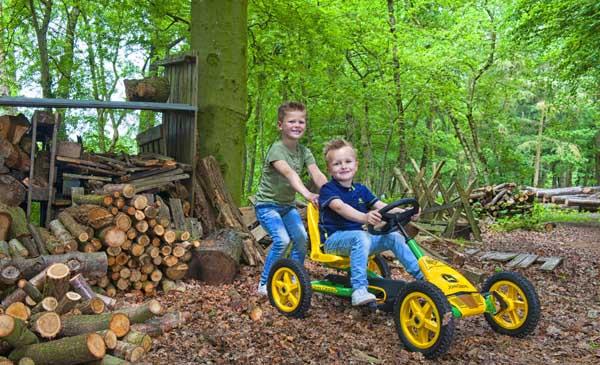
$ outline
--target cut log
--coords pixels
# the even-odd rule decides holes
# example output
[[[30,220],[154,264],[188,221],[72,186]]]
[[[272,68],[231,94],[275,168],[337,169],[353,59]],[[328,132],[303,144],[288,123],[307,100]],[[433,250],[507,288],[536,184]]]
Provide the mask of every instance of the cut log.
[[[42,240],[45,244],[46,250],[50,253],[48,254],[56,255],[65,253],[65,246],[47,229],[42,227],[38,227],[37,229]]]
[[[56,337],[61,329],[62,323],[60,317],[57,313],[53,312],[44,312],[33,322],[32,326],[32,330],[37,333],[43,338],[50,339]]]
[[[68,365],[79,364],[103,358],[106,353],[106,349],[103,338],[96,333],[87,333],[77,336],[69,337],[47,342],[20,347],[11,352],[9,356],[10,360],[17,361],[25,356],[33,359],[36,365],[51,365],[55,364]]]
[[[75,292],[69,291],[60,299],[57,307],[55,311],[61,315],[70,312],[82,299],[81,295]]]
[[[99,297],[93,297],[93,298],[85,300],[76,307],[82,314],[100,314],[105,311],[106,305]]]
[[[0,211],[0,241],[6,241],[8,237],[8,235],[12,221],[12,218],[10,214],[6,212]]]
[[[148,205],[148,200],[145,195],[141,194],[137,194],[139,195],[136,195],[131,199],[130,204],[138,210],[144,210]]]
[[[42,301],[32,308],[32,313],[34,314],[39,313],[43,311],[49,312],[50,311],[54,311],[58,305],[58,302],[56,298],[52,297],[45,297]]]
[[[10,315],[11,316],[15,318],[18,318],[24,321],[26,321],[30,318],[31,314],[31,310],[24,303],[20,302],[14,302],[16,303],[12,303],[8,308],[7,307],[4,314]]]
[[[11,258],[10,250],[9,247],[8,242],[7,242],[4,240],[0,240],[0,259],[5,258]]]
[[[4,164],[8,167],[15,170],[18,166],[21,158],[19,152],[19,147],[13,144],[6,139],[0,136],[0,157],[4,157]]]
[[[124,232],[126,232],[131,228],[132,224],[131,218],[125,213],[120,212],[115,216],[114,220],[115,226],[119,229]]]
[[[29,252],[23,245],[19,240],[14,238],[15,239],[11,239],[8,243],[9,247],[9,251],[12,257],[16,258],[19,257],[25,257],[29,256]]]
[[[1,282],[6,285],[14,285],[17,281],[21,275],[21,271],[16,267],[12,265],[5,265],[0,272],[0,282]]]
[[[21,113],[15,116],[11,115],[6,115],[0,116],[0,137],[5,139],[12,144],[19,144],[22,138],[27,132],[31,126],[26,116]]]
[[[24,279],[20,279],[18,283],[18,287],[24,290],[26,294],[30,297],[37,303],[38,303],[43,300],[43,296],[39,289],[31,283],[31,282]]]
[[[80,223],[84,225],[91,226],[94,230],[100,229],[104,227],[113,223],[114,216],[106,209],[95,205],[79,205],[67,208],[66,211],[70,214]]]
[[[126,97],[128,101],[164,102],[166,102],[170,94],[170,87],[168,79],[163,77],[149,77],[142,79],[125,79],[124,81]]]
[[[146,352],[150,351],[152,344],[152,338],[146,334],[141,332],[135,331],[130,331],[123,339],[123,341],[139,346],[141,346],[144,350]]]
[[[27,324],[23,320],[4,314],[0,315],[0,338],[16,348],[33,344],[37,344],[39,341],[36,335],[28,329]]]
[[[112,350],[112,349],[116,348],[116,345],[118,340],[116,334],[111,330],[106,330],[97,332],[97,333],[102,336],[104,341],[107,348]]]
[[[0,305],[5,308],[12,304],[12,303],[25,300],[26,296],[27,296],[26,292],[22,289],[18,288],[18,289],[14,291],[3,299]],[[39,289],[43,287],[43,283],[45,282],[46,273],[46,269],[41,269],[34,277],[30,279],[30,283],[35,286]]]
[[[69,252],[73,251],[77,251],[78,245],[76,240],[60,221],[57,219],[50,221],[48,227],[65,248],[65,251]]]
[[[232,283],[238,271],[244,237],[237,231],[230,229],[224,229],[216,232],[203,241],[200,247],[192,250],[192,259],[190,263],[189,276],[206,282],[213,285],[228,283]]]
[[[126,233],[122,230],[115,226],[108,226],[99,231],[97,235],[107,247],[120,247],[127,239]]]
[[[38,251],[40,255],[48,255],[49,253],[45,243],[42,239],[39,232],[37,227],[31,223],[28,223],[27,226],[28,230],[30,233],[36,245]]]
[[[162,316],[151,319],[144,323],[132,325],[131,330],[133,330],[144,333],[152,337],[157,337],[176,328],[181,325],[189,322],[192,317],[191,312],[170,312]]]
[[[119,309],[114,312],[119,313],[123,313],[127,315],[131,323],[142,323],[154,317],[162,314],[163,309],[161,304],[157,300],[153,299],[140,305],[127,307]]]
[[[64,337],[73,336],[85,333],[95,332],[108,329],[112,330],[119,338],[122,337],[129,332],[130,326],[130,322],[126,315],[119,313],[104,313],[106,314],[88,315],[83,315],[63,316],[63,328],[60,335]]]
[[[55,263],[48,267],[46,274],[46,283],[44,289],[44,296],[52,296],[56,298],[63,298],[67,292],[69,288],[70,270],[66,264],[60,263]]]
[[[102,359],[87,363],[89,365],[131,365],[131,362],[128,361],[112,355],[106,354]]]
[[[5,204],[0,202],[0,212],[4,212],[9,214],[12,219],[9,232],[10,237],[18,238],[29,235],[27,224],[27,219],[25,211],[21,208],[17,206],[9,206]],[[0,183],[0,195],[5,193],[4,189]],[[0,175],[1,177],[6,175]]]
[[[31,257],[35,257],[39,256],[39,252],[36,245],[33,240],[32,237],[28,236],[23,236],[19,238],[20,243],[25,247],[29,254],[28,256]]]
[[[87,242],[91,237],[86,227],[80,224],[68,213],[68,212],[64,211],[58,214],[58,219],[63,225],[72,235],[75,238],[80,242]]]
[[[81,157],[82,148],[81,144],[75,142],[69,141],[59,141],[57,145],[57,156],[66,157],[74,159],[80,159]]]
[[[182,204],[180,199],[171,198],[169,201],[173,222],[177,230],[186,230],[185,223],[185,216],[183,210]]]
[[[82,205],[87,205],[108,206],[112,204],[113,199],[111,195],[89,194],[87,195],[81,195],[73,196],[72,199],[74,203]]]
[[[135,188],[133,185],[129,184],[105,184],[103,187],[103,191],[101,191],[105,194],[111,194],[115,192],[119,192],[123,197],[128,198],[132,198],[135,194]]]
[[[113,352],[115,356],[119,357],[131,362],[136,362],[143,356],[145,352],[143,347],[126,342],[122,341],[117,341],[117,344]]]
[[[187,264],[183,263],[177,263],[176,265],[169,267],[165,270],[165,273],[168,278],[172,280],[179,280],[184,278],[187,273],[189,268]]]

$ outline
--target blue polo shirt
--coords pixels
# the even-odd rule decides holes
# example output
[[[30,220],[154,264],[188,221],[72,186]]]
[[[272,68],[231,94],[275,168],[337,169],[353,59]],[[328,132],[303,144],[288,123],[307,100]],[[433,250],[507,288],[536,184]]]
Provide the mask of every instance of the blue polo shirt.
[[[341,185],[336,180],[332,179],[322,186],[319,193],[320,220],[319,225],[321,234],[321,238],[323,242],[330,236],[337,231],[362,230],[362,223],[355,222],[347,219],[338,214],[328,207],[330,202],[335,199],[339,199],[361,212],[367,213],[373,205],[379,200],[368,188],[361,184],[353,183],[351,187],[345,187]]]

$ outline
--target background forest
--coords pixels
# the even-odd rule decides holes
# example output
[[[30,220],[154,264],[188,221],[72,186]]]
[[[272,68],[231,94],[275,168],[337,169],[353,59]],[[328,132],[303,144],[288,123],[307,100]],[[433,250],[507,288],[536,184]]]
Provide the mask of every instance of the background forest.
[[[311,147],[323,168],[321,150],[325,141],[340,135],[354,142],[360,151],[361,179],[381,194],[394,195],[397,188],[393,173],[395,168],[414,171],[413,161],[431,171],[434,164],[445,160],[444,177],[475,175],[481,184],[510,181],[525,185],[560,186],[600,184],[600,3],[594,0],[435,0],[248,0],[248,99],[246,139],[244,191],[249,196],[258,183],[261,162],[269,144],[276,138],[276,107],[284,100],[301,100],[309,107],[309,128],[305,143]],[[123,100],[122,80],[162,72],[151,67],[153,62],[190,49],[190,0],[107,0],[100,2],[69,0],[0,0],[0,95],[108,100]],[[86,150],[135,153],[135,135],[160,121],[150,113],[91,110],[85,113],[70,110],[64,132],[68,137],[82,136]]]

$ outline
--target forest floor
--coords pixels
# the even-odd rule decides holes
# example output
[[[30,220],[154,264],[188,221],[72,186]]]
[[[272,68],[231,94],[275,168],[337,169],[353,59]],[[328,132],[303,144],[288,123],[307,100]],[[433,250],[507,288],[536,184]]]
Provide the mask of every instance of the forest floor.
[[[186,282],[186,291],[161,294],[158,298],[168,309],[192,311],[194,317],[189,323],[156,339],[152,350],[144,359],[143,363],[162,364],[283,364],[390,364],[429,363],[420,354],[408,352],[401,346],[391,314],[370,312],[366,309],[351,307],[348,300],[319,294],[313,295],[312,304],[306,319],[288,319],[277,312],[269,303],[267,298],[257,296],[256,291],[259,268],[243,267],[234,284],[215,287],[192,281]],[[485,250],[502,250],[534,253],[545,256],[562,256],[565,260],[553,273],[541,272],[538,264],[520,272],[531,280],[539,294],[542,306],[542,317],[533,335],[522,339],[500,335],[493,332],[482,316],[458,320],[452,344],[447,354],[436,360],[436,364],[600,364],[600,226],[580,226],[560,225],[551,232],[514,231],[509,233],[485,232],[481,248]],[[469,257],[465,263],[490,274],[503,267],[501,263],[480,261]],[[314,276],[322,275],[323,269],[307,261],[309,272]],[[394,264],[393,273],[395,278],[407,278],[406,274]],[[443,247],[436,246],[437,250],[444,252]]]

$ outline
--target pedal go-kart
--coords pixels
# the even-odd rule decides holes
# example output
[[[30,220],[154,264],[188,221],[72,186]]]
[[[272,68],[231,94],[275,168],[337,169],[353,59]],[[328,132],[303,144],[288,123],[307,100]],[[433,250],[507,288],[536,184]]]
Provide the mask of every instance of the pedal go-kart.
[[[448,350],[452,341],[456,318],[483,314],[493,330],[499,333],[516,337],[523,337],[533,332],[540,317],[540,303],[533,285],[523,276],[514,272],[502,272],[492,275],[485,283],[480,291],[455,269],[440,261],[425,255],[415,240],[407,235],[404,227],[419,210],[417,200],[408,198],[396,201],[379,210],[386,225],[380,228],[368,227],[370,234],[386,234],[397,230],[406,238],[406,242],[417,259],[425,279],[409,282],[390,279],[390,271],[384,259],[376,255],[369,258],[368,275],[369,291],[377,297],[376,307],[384,311],[393,313],[397,332],[406,349],[423,353],[426,358],[436,358]],[[320,280],[311,281],[305,269],[295,261],[285,258],[278,260],[271,269],[267,286],[270,303],[286,316],[302,318],[310,307],[312,293],[317,292],[351,298],[352,290],[349,278],[349,258],[323,252],[318,225],[318,210],[310,203],[306,212],[311,246],[310,259],[344,272],[344,275],[331,274]],[[390,213],[391,209],[405,206],[412,207],[400,213]]]

